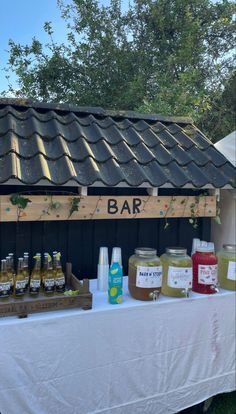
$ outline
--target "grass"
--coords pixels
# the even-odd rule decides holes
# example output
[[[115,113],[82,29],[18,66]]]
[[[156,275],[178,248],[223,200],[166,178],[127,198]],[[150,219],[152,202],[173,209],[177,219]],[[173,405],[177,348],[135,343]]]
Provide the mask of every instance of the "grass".
[[[236,391],[233,392],[221,394],[218,395],[213,397],[212,401],[209,400],[210,405],[208,405],[208,399],[207,401],[186,409],[180,412],[179,414],[236,414]]]

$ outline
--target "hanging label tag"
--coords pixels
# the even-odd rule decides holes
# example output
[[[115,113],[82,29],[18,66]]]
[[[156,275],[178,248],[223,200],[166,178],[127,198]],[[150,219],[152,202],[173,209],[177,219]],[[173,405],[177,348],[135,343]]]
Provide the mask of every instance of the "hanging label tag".
[[[192,285],[192,268],[179,267],[169,266],[168,271],[168,278],[167,283],[169,287],[174,288],[191,289]]]
[[[206,285],[210,285],[218,283],[217,282],[217,268],[218,268],[217,264],[215,265],[198,265],[198,283]]]
[[[157,288],[161,287],[162,283],[162,266],[151,267],[141,266],[137,266],[136,277],[136,286],[142,288]]]
[[[230,260],[228,264],[227,279],[235,281],[236,279],[236,262],[231,261]]]

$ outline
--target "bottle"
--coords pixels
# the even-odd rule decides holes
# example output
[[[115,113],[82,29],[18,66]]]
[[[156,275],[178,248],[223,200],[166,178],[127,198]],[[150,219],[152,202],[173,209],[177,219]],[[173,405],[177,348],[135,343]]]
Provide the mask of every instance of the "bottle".
[[[8,274],[7,268],[7,264],[6,259],[2,259],[1,262],[0,284],[0,298],[1,300],[5,300],[9,298],[11,291],[10,293],[11,286]]]
[[[228,290],[236,291],[236,245],[234,244],[224,244],[222,250],[218,252],[217,256],[218,258],[218,274],[219,284],[221,288]]]
[[[64,293],[65,289],[65,276],[62,270],[61,262],[60,259],[61,255],[60,252],[59,252],[54,255],[54,261],[53,259],[54,265],[54,271],[55,287],[55,291],[58,293]]]
[[[166,248],[166,252],[160,257],[163,268],[163,280],[162,284],[161,293],[164,295],[176,297],[189,297],[189,291],[192,287],[192,262],[191,258],[187,254],[187,249],[179,247],[175,247],[171,248]]]
[[[41,257],[36,255],[35,257],[34,255],[35,262],[33,270],[30,278],[29,287],[29,294],[32,296],[38,296],[40,290],[41,282],[41,265],[40,260],[41,262]]]
[[[193,271],[193,285],[192,290],[197,293],[212,294],[218,292],[217,283],[218,285],[217,274],[218,268],[217,264],[218,260],[214,253],[213,246],[209,246],[206,242],[206,245],[202,245],[198,246],[196,252],[192,255]]]
[[[13,292],[14,282],[15,274],[14,276],[14,271],[12,263],[12,258],[11,256],[7,256],[6,259],[6,263],[8,275],[10,283],[10,293],[12,296]]]
[[[48,262],[48,258],[49,254],[48,253],[44,253],[43,260],[43,266],[41,272],[41,285],[43,291],[44,289],[44,279],[47,272]]]
[[[49,254],[48,256],[45,256],[46,271],[44,276],[43,279],[43,288],[44,294],[49,296],[54,294],[55,286],[55,277],[52,265],[52,260]]]
[[[15,298],[23,298],[23,297],[25,293],[25,276],[23,272],[23,258],[18,258],[18,262],[17,273],[15,277],[14,285],[14,289],[13,294]]]
[[[158,299],[161,290],[162,282],[162,267],[160,259],[157,255],[156,249],[148,248],[135,248],[135,254],[131,256],[129,260],[128,271],[128,285],[129,291],[132,297],[136,299],[145,301]]]
[[[23,262],[23,272],[25,276],[25,278],[26,284],[25,289],[27,292],[29,285],[29,279],[30,279],[28,262],[29,260],[29,255],[28,253],[24,253]]]
[[[8,253],[8,256],[11,257],[11,261],[12,267],[14,274],[15,277],[15,270],[14,257],[14,253]]]
[[[122,301],[122,291],[123,277],[122,268],[119,263],[119,261],[115,259],[109,270],[108,287],[108,299],[110,304],[120,304]]]

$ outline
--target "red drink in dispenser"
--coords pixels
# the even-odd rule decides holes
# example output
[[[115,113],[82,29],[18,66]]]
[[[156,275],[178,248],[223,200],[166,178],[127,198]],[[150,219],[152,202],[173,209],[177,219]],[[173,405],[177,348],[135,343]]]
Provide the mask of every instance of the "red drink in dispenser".
[[[218,261],[216,255],[215,257],[214,251],[211,247],[207,246],[198,246],[196,252],[192,255],[193,271],[193,282],[192,289],[194,292],[206,294],[213,294],[219,291],[216,286],[218,281],[217,278],[217,265]]]

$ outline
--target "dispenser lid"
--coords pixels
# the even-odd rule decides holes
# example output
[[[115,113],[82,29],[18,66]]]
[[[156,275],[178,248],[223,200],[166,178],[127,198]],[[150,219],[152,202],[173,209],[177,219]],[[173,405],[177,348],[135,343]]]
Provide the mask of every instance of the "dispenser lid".
[[[152,248],[144,247],[140,247],[135,249],[135,254],[139,255],[152,256],[157,254],[157,250]]]
[[[214,253],[214,247],[210,245],[209,247],[209,245],[203,246],[201,245],[196,248],[196,252],[201,252],[205,253],[203,252],[208,253],[206,252],[210,253],[210,252]]]
[[[169,254],[175,254],[179,255],[188,253],[187,252],[187,249],[183,247],[170,247],[166,248],[166,253]]]
[[[223,247],[225,250],[232,251],[236,250],[236,244],[223,244]]]

